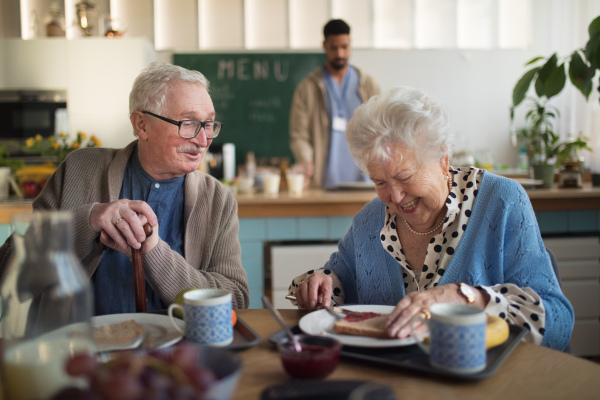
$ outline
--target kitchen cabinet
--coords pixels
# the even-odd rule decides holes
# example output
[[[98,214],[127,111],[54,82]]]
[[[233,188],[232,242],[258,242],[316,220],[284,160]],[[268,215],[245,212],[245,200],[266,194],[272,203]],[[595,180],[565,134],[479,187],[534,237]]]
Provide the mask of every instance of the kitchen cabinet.
[[[565,237],[545,238],[544,243],[554,254],[557,259],[563,292],[571,303],[575,313],[575,324],[572,335],[571,344],[573,354],[580,356],[590,356],[600,354],[600,239],[597,235],[587,237]]]
[[[67,40],[49,38],[47,39],[34,40],[6,39],[0,40],[0,56],[2,66],[0,70],[0,89],[27,89],[48,90],[63,89],[67,88],[68,65]]]
[[[331,18],[343,18],[353,27],[353,45],[357,48],[472,48],[479,49],[502,48],[527,48],[530,44],[530,2],[465,2],[438,0],[424,2],[377,0],[166,0],[86,0],[96,5],[97,21],[92,21],[94,35],[103,35],[104,27],[100,25],[106,15],[123,21],[127,37],[144,37],[152,42],[157,50],[279,49],[319,49],[321,44],[323,23]],[[81,37],[81,30],[76,24],[76,5],[83,0],[9,0],[20,3],[21,38],[32,39],[45,36],[43,25],[50,4],[57,3],[65,10],[67,39]]]
[[[141,70],[157,59],[157,55],[149,41],[142,38],[129,38],[112,39],[95,37],[75,39],[50,38],[30,40],[12,39],[0,39],[0,89],[29,89],[66,90],[69,125],[69,133],[73,136],[79,131],[96,135],[102,142],[103,147],[124,147],[134,139],[129,118],[129,94],[133,82]]]
[[[285,298],[293,278],[310,270],[322,268],[324,264],[328,261],[332,253],[337,251],[337,244],[320,243],[310,244],[303,244],[303,242],[298,242],[298,244],[276,244],[267,247],[270,251],[270,264],[267,270],[270,273],[272,300],[273,305],[278,309],[295,308],[290,301]]]

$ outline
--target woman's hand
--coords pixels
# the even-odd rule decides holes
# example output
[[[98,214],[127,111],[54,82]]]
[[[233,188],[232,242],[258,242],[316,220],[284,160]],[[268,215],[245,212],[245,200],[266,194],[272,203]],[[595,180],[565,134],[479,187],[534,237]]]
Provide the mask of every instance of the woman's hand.
[[[329,275],[318,273],[313,273],[301,282],[295,293],[297,303],[300,307],[311,311],[317,308],[317,305],[321,304],[325,306],[330,306],[333,289],[332,279]]]
[[[103,244],[116,250],[130,257],[131,253],[130,248],[138,249],[142,248],[142,243],[146,242],[142,249],[143,253],[147,253],[155,247],[158,242],[157,218],[154,212],[148,204],[142,201],[123,199],[110,203],[103,203],[95,205],[90,214],[90,224],[93,230],[100,233],[100,240]],[[143,226],[148,222],[153,229],[153,233],[147,240]]]
[[[433,304],[445,302],[449,302],[461,304],[467,304],[466,298],[460,293],[458,284],[453,283],[432,288],[425,291],[409,293],[399,302],[386,321],[389,336],[401,338],[408,336],[411,332],[409,325],[411,320],[423,310],[428,310]],[[484,292],[475,288],[477,295],[474,305],[484,308],[489,300]]]

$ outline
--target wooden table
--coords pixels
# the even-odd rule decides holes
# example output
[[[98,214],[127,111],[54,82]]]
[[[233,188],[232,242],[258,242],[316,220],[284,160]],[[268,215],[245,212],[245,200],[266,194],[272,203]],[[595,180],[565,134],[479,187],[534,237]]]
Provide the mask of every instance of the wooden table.
[[[436,377],[429,375],[425,376],[387,367],[342,358],[336,370],[326,379],[335,380],[368,380],[378,382],[393,387],[398,400],[455,399],[459,400],[472,399],[493,399],[506,400],[529,399],[600,399],[600,365],[592,362],[550,349],[522,342],[515,349],[492,377],[478,381],[462,381],[454,379]],[[249,310],[236,310],[240,318],[244,319],[262,338],[262,343],[252,348],[238,352],[243,360],[243,372],[232,400],[252,400],[260,398],[260,394],[266,387],[291,381],[280,362],[278,353],[268,341],[270,335],[279,331],[280,327],[266,309],[253,309]],[[298,310],[280,310],[288,325],[293,326],[307,312]]]

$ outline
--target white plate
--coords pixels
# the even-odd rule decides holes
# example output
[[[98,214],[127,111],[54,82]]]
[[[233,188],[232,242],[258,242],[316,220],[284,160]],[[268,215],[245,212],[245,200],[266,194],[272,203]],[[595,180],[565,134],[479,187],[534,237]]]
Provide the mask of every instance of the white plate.
[[[92,327],[97,327],[105,325],[119,323],[130,320],[134,320],[145,328],[145,332],[151,335],[150,344],[152,348],[160,348],[169,346],[174,344],[182,339],[183,334],[176,330],[172,324],[169,317],[164,315],[136,313],[129,313],[127,314],[114,314],[92,317],[91,320]],[[177,324],[183,330],[185,326],[185,321],[174,318]],[[124,349],[131,346],[126,346],[115,348],[111,346],[110,350]],[[110,351],[105,348],[98,347],[98,351]]]
[[[368,337],[348,335],[336,334],[333,328],[336,319],[325,310],[319,310],[310,313],[301,318],[299,322],[299,326],[302,331],[308,334],[334,337],[344,345],[362,347],[372,347],[377,348],[406,346],[415,344],[416,340],[410,336],[403,339],[384,339]],[[390,313],[394,308],[393,306],[379,305],[355,305],[351,306],[344,306],[344,308],[354,311],[382,313],[383,314]]]

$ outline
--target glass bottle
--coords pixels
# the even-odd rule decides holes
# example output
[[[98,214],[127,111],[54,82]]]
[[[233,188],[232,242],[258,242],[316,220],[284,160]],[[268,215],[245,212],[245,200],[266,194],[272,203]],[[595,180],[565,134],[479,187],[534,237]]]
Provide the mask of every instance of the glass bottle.
[[[76,12],[76,25],[80,28],[82,36],[93,36],[95,35],[97,19],[97,5],[91,1],[87,0],[83,0],[75,4]]]
[[[2,359],[5,389],[7,398],[15,400],[29,400],[48,399],[65,386],[83,386],[85,381],[69,377],[65,371],[65,360],[76,352],[94,352],[91,323],[92,293],[87,277],[73,251],[72,214],[65,212],[37,212],[32,214],[19,214],[13,217],[13,233],[11,237],[14,249],[14,255],[5,273],[0,292],[3,315],[0,325],[3,341]]]
[[[52,2],[49,7],[45,20],[46,37],[63,37],[66,35],[65,24],[65,16],[63,10],[57,2]]]

